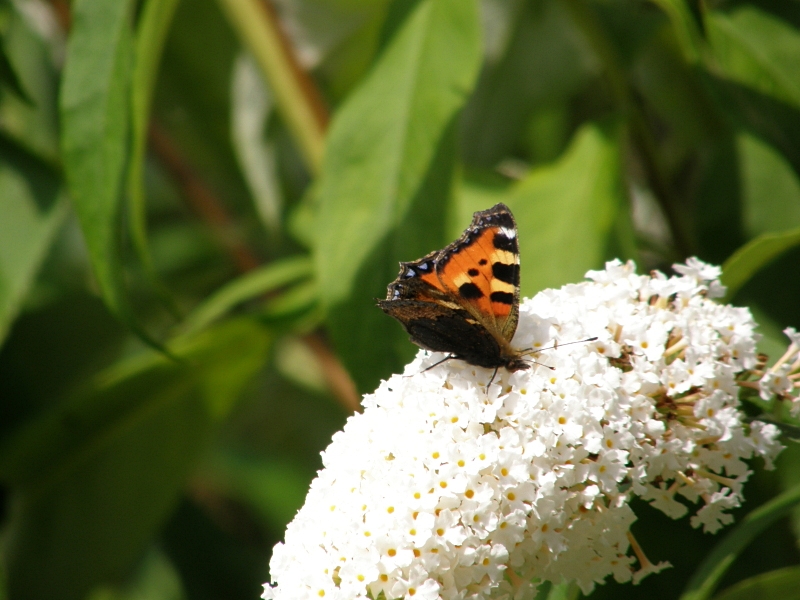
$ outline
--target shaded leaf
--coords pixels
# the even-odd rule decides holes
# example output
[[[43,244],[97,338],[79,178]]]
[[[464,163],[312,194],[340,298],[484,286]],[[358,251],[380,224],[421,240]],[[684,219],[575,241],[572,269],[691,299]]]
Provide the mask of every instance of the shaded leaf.
[[[47,167],[10,144],[0,141],[0,229],[0,346],[5,338],[11,326],[66,213],[66,204],[60,190],[60,179]]]
[[[7,551],[11,597],[79,599],[94,585],[116,577],[125,571],[166,517],[216,425],[228,413],[245,384],[263,364],[270,344],[270,333],[250,320],[237,320],[170,347],[181,360],[173,361],[153,352],[115,366],[94,380],[92,385],[15,436],[3,449],[0,471],[4,480],[16,484],[17,494],[12,520],[14,525]]]
[[[697,569],[680,597],[680,600],[704,600],[709,598],[728,568],[745,547],[759,534],[779,519],[785,517],[800,501],[800,485],[783,493],[751,512],[731,531],[724,537],[706,557]]]
[[[421,0],[410,10],[368,76],[338,112],[331,127],[319,193],[320,206],[316,252],[316,263],[323,301],[328,311],[330,330],[346,364],[361,389],[371,389],[380,377],[399,367],[412,351],[399,327],[374,306],[374,298],[385,296],[385,286],[396,276],[398,260],[414,260],[443,243],[445,205],[449,193],[454,155],[454,119],[474,83],[480,59],[480,32],[477,7],[471,0]]]
[[[209,297],[187,317],[183,325],[184,331],[190,333],[198,331],[231,310],[239,304],[275,290],[290,283],[307,278],[312,274],[312,264],[310,258],[298,256],[281,260],[247,273],[227,284]]]
[[[741,184],[741,194],[744,230],[748,237],[800,227],[800,178],[783,155],[769,144],[754,136],[742,132],[737,138]]]
[[[727,302],[735,296],[736,292],[760,270],[788,250],[800,244],[800,227],[786,232],[761,234],[740,248],[724,263],[721,281],[728,288],[723,302]]]
[[[167,135],[177,148],[193,179],[221,197],[227,210],[235,215],[248,215],[253,205],[231,145],[230,96],[231,70],[240,48],[216,0],[194,0],[190,2],[179,2],[164,49],[153,106],[154,128],[161,135]]]
[[[703,74],[702,77],[707,89],[718,105],[720,113],[733,131],[745,130],[767,142],[783,154],[798,174],[800,174],[800,109],[742,84]]]
[[[224,452],[215,456],[203,469],[201,475],[206,483],[212,485],[223,493],[226,497],[235,498],[254,508],[258,517],[268,530],[279,532],[289,523],[303,504],[308,490],[308,482],[305,471],[285,460],[281,461],[270,458],[258,458],[230,452]]]
[[[105,586],[95,589],[86,600],[184,600],[186,596],[178,573],[165,554],[161,550],[151,549],[142,560],[133,576],[122,586]]]
[[[800,567],[787,567],[746,579],[714,596],[714,600],[750,600],[754,598],[761,600],[800,600]]]
[[[130,87],[131,131],[131,145],[127,184],[127,191],[129,199],[130,230],[133,244],[151,282],[168,305],[176,312],[163,285],[157,277],[152,257],[148,248],[146,217],[146,200],[144,186],[144,170],[153,94],[166,37],[179,0],[148,0],[144,4],[136,35]]]
[[[255,529],[257,525],[242,515],[236,516],[233,523],[220,519],[220,510],[206,503],[183,499],[159,535],[159,544],[180,576],[187,600],[254,600],[267,577],[268,554],[266,549],[252,542],[261,538],[261,531],[240,531],[240,529]],[[227,498],[217,498],[225,505]]]
[[[81,224],[95,275],[103,297],[113,312],[130,321],[122,283],[119,241],[123,177],[127,160],[129,125],[129,86],[132,66],[133,40],[131,25],[132,2],[128,0],[78,0],[73,6],[73,25],[69,41],[60,98],[63,160],[70,194]]]
[[[670,20],[684,57],[688,63],[693,64],[699,60],[703,43],[699,25],[685,0],[653,0],[666,14]]]
[[[34,104],[32,98],[24,88],[20,78],[6,51],[4,39],[0,35],[0,83],[10,89],[21,100],[30,105]]]
[[[472,166],[494,167],[499,160],[511,154],[535,109],[545,106],[558,106],[565,102],[596,75],[599,67],[597,60],[576,28],[562,2],[549,0],[543,2],[523,3],[513,16],[512,27],[513,34],[501,59],[485,67],[478,82],[475,93],[470,99],[463,116],[461,142],[466,163]]]

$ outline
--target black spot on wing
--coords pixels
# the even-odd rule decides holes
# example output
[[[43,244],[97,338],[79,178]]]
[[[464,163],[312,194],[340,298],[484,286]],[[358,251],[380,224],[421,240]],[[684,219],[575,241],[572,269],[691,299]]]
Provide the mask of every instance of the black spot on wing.
[[[492,292],[490,298],[492,302],[496,302],[505,304],[512,305],[514,301],[514,296],[512,293],[497,291]]]
[[[517,286],[519,285],[519,265],[515,264],[506,264],[498,262],[492,263],[492,270],[493,276],[501,281]]]
[[[462,284],[459,288],[459,295],[463,298],[467,300],[471,300],[476,299],[483,297],[483,292],[473,283],[470,282]]]
[[[479,264],[482,266],[485,266],[488,262],[488,260],[484,258],[482,258],[479,260]]]
[[[473,277],[477,277],[480,273],[480,271],[478,269],[472,268],[468,270],[468,272],[469,276]]]
[[[517,253],[517,248],[515,239],[510,238],[505,235],[502,231],[495,233],[493,240],[493,244],[496,249]]]

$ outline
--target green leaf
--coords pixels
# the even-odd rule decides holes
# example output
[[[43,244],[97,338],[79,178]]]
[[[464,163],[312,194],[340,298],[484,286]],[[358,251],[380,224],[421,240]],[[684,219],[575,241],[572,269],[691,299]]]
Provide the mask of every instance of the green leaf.
[[[21,13],[23,6],[14,4],[7,13],[0,16],[4,19],[2,37],[5,52],[31,102],[27,102],[12,94],[0,93],[0,127],[3,133],[54,168],[59,168],[58,145],[58,119],[57,110],[58,70],[54,64],[54,57],[64,50],[57,42],[40,31]]]
[[[764,530],[776,521],[786,516],[800,501],[800,486],[796,486],[749,513],[712,551],[699,566],[679,600],[704,600],[709,598],[728,568],[747,545]]]
[[[760,270],[788,250],[800,244],[800,227],[784,232],[763,234],[755,238],[740,248],[723,264],[721,281],[728,289],[722,302],[729,302],[743,285],[748,281]]]
[[[705,17],[706,32],[717,63],[709,66],[713,70],[721,69],[724,76],[796,107],[800,107],[800,79],[797,75],[800,70],[800,32],[784,21],[752,6],[744,5],[727,13],[720,11],[709,11]]]
[[[458,238],[472,219],[474,212],[484,210],[501,202],[507,202],[509,198],[509,190],[514,188],[512,181],[492,171],[467,171],[463,176],[458,178],[455,191],[455,207],[450,212],[447,231],[447,239],[453,240]]]
[[[705,141],[720,135],[723,125],[722,119],[700,77],[695,66],[686,62],[685,54],[676,44],[674,36],[663,34],[672,32],[667,30],[653,37],[634,62],[631,78],[637,93],[642,95],[648,104],[648,110],[653,110],[665,123],[670,133],[670,137],[674,135],[681,143],[674,145],[675,149],[688,157]],[[683,3],[683,0],[659,0],[659,4],[670,3]],[[680,164],[677,157],[670,160]]]
[[[144,5],[137,30],[134,51],[134,64],[131,76],[131,146],[127,185],[129,200],[130,230],[133,243],[138,255],[151,282],[168,305],[177,313],[163,285],[157,277],[147,240],[146,201],[144,186],[144,171],[152,101],[159,65],[168,31],[178,4],[178,0],[148,0]]]
[[[800,227],[800,179],[786,158],[772,146],[759,138],[743,132],[737,136],[737,146],[739,161],[744,228],[749,237],[765,233],[772,233]]]
[[[191,0],[191,2],[179,2],[165,46],[159,70],[157,92],[153,100],[153,130],[173,142],[192,177],[189,183],[198,183],[214,192],[223,194],[225,207],[239,214],[251,208],[252,202],[231,145],[230,117],[231,111],[231,68],[241,49],[216,0]],[[252,246],[257,240],[247,240]]]
[[[92,384],[14,436],[3,449],[0,470],[3,480],[15,486],[14,531],[7,548],[9,587],[11,597],[80,599],[92,586],[121,576],[131,565],[174,506],[180,491],[219,422],[228,414],[244,386],[263,365],[271,340],[268,331],[251,320],[239,319],[169,348],[181,360],[177,362],[152,351],[114,367],[97,377]]]
[[[4,38],[0,35],[0,84],[6,86],[24,102],[30,105],[34,104],[33,100],[23,86],[20,78],[6,51]]]
[[[310,258],[298,256],[281,260],[252,271],[232,281],[214,293],[189,315],[183,325],[185,332],[190,333],[198,331],[222,316],[239,304],[270,292],[286,285],[312,276],[312,264]]]
[[[695,64],[699,60],[703,43],[698,24],[685,0],[653,0],[666,14],[670,19],[686,63]]]
[[[744,580],[714,596],[714,600],[750,600],[754,598],[761,600],[800,600],[800,567],[794,566],[780,569],[758,575]]]
[[[93,269],[104,300],[115,314],[129,320],[129,311],[124,296],[121,270],[119,242],[122,190],[128,147],[129,121],[129,86],[132,66],[133,46],[131,23],[133,1],[129,0],[78,0],[73,6],[73,26],[68,44],[60,101],[62,128],[62,151],[68,187],[85,237]]]
[[[66,213],[66,204],[60,189],[60,179],[47,167],[18,148],[0,140],[0,228],[0,346],[5,338],[12,324]]]
[[[96,588],[85,600],[185,600],[187,596],[183,589],[180,575],[165,553],[159,549],[152,548],[148,550],[146,554],[137,566],[133,575],[121,586],[104,586]]]
[[[368,76],[338,112],[330,129],[319,193],[318,237],[315,255],[322,299],[328,311],[330,331],[342,357],[362,390],[371,389],[379,378],[400,367],[413,351],[399,327],[374,306],[374,298],[385,296],[386,285],[396,276],[398,260],[413,260],[444,244],[445,207],[451,187],[454,156],[454,121],[476,78],[481,58],[479,14],[474,0],[420,0],[408,12]]]
[[[554,164],[532,170],[530,174],[509,192],[506,202],[513,212],[519,229],[522,294],[529,296],[546,287],[553,287],[582,280],[587,270],[601,267],[606,258],[618,212],[625,201],[620,172],[620,160],[618,142],[614,129],[589,123],[583,126],[575,135],[569,147],[560,160]]]
[[[482,72],[475,91],[463,114],[461,143],[467,165],[494,168],[499,161],[517,152],[521,137],[535,112],[544,108],[566,106],[572,98],[598,74],[600,65],[561,0],[547,0],[538,2],[502,3],[503,9],[510,11],[508,41],[499,47],[503,54],[487,64]],[[537,143],[554,144],[551,140],[539,138]],[[556,136],[556,143],[560,142],[560,136]]]
[[[268,530],[281,531],[292,519],[302,506],[308,490],[308,481],[305,471],[288,461],[265,458],[258,458],[231,452],[222,452],[215,455],[211,461],[203,467],[200,476],[214,487],[223,491],[225,497],[237,499],[256,510],[258,518]]]

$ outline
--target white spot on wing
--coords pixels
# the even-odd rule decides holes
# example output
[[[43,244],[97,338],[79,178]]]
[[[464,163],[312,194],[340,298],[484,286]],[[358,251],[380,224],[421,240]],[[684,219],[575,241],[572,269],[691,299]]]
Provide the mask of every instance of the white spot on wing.
[[[504,227],[501,227],[500,229],[502,233],[506,238],[510,239],[514,239],[516,236],[516,231],[513,229],[508,228]]]

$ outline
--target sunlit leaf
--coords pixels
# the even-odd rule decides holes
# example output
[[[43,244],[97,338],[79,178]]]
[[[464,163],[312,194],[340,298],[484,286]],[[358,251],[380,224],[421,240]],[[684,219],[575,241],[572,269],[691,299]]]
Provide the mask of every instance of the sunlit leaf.
[[[409,11],[368,76],[336,115],[330,130],[319,194],[320,208],[315,256],[322,297],[328,310],[330,330],[346,364],[363,390],[372,387],[379,377],[399,367],[412,351],[399,327],[374,306],[374,298],[385,296],[385,286],[396,276],[398,260],[414,260],[444,242],[444,217],[454,158],[454,120],[474,82],[480,61],[480,35],[477,6],[472,0],[420,0]]]
[[[587,270],[601,267],[606,258],[617,215],[624,201],[624,190],[621,179],[618,141],[613,129],[588,123],[577,132],[570,146],[559,161],[549,166],[533,169],[530,174],[508,193],[507,203],[514,213],[519,228],[522,295],[530,296],[542,289],[582,280]]]
[[[706,29],[715,59],[726,77],[787,103],[800,107],[800,79],[796,76],[800,69],[800,32],[782,20],[753,6],[744,4],[728,12],[711,11],[706,14]]]
[[[0,127],[3,133],[53,167],[58,168],[58,124],[57,109],[58,73],[54,60],[54,53],[58,47],[51,39],[47,39],[24,14],[24,5],[14,4],[3,18],[3,49],[30,102],[13,93],[0,92]]]
[[[128,148],[129,120],[129,94],[133,52],[133,39],[131,25],[133,3],[129,0],[78,0],[73,6],[73,20],[61,90],[62,150],[69,192],[79,218],[99,287],[105,300],[114,313],[125,317],[129,314],[122,283],[119,243],[122,191]]]

